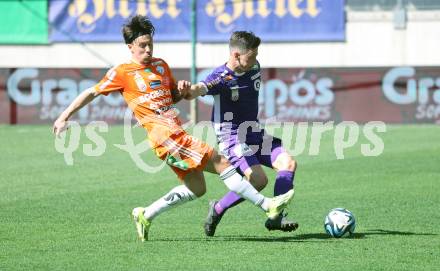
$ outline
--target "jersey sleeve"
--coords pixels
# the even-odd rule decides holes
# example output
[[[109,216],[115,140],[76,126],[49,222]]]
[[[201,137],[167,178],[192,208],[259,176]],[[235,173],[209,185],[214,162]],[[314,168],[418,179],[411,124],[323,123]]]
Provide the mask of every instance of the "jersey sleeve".
[[[201,81],[206,87],[207,89],[207,93],[204,95],[218,95],[223,86],[223,82],[221,74],[215,71],[214,71],[208,75],[205,79]]]
[[[124,87],[123,81],[122,76],[123,78],[123,69],[119,67],[121,66],[116,66],[109,70],[106,74],[96,86],[95,84],[95,91],[99,93],[100,94],[107,95],[111,92],[116,91],[123,91]]]

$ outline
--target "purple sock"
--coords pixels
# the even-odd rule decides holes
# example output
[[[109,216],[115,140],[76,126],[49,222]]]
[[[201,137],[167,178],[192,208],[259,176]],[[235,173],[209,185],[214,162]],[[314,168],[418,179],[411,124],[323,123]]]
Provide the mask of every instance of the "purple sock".
[[[295,172],[289,171],[278,171],[276,179],[274,189],[274,196],[277,196],[285,193],[292,189],[293,187],[294,178]]]
[[[242,198],[234,192],[230,191],[221,199],[220,199],[218,203],[214,206],[217,213],[220,214],[224,213],[226,210],[234,206],[235,206],[244,201],[244,199]]]

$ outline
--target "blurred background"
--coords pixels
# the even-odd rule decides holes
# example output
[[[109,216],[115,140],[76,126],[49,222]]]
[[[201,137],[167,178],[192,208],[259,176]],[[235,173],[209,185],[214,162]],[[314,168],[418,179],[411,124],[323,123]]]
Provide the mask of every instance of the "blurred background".
[[[128,59],[130,55],[122,39],[120,29],[126,19],[136,14],[148,15],[156,27],[154,55],[167,61],[177,79],[200,80],[213,68],[226,62],[228,58],[227,42],[231,32],[237,30],[251,30],[263,39],[258,58],[262,68],[263,83],[255,88],[260,91],[260,119],[266,121],[355,121],[361,123],[378,120],[388,123],[440,123],[440,1],[436,0],[266,0],[202,0],[198,1],[170,0],[1,0],[0,5],[1,24],[0,30],[0,124],[51,124],[79,92],[99,81],[109,68]],[[76,119],[85,124],[93,120],[104,120],[110,123],[122,123],[125,108],[123,99],[118,93],[96,100],[77,115]],[[185,102],[179,104],[184,121],[196,116],[198,121],[209,119],[212,100],[202,97],[195,106]]]

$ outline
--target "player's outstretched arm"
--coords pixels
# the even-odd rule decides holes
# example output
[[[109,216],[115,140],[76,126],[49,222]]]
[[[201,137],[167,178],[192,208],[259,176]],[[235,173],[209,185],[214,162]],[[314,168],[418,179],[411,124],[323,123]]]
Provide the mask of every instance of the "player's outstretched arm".
[[[202,96],[206,94],[208,90],[204,83],[199,82],[199,83],[192,85],[188,91],[188,93],[182,98],[189,100],[197,98],[198,96]]]
[[[100,94],[96,92],[94,88],[89,88],[84,91],[74,99],[74,100],[63,112],[54,123],[53,126],[53,133],[58,136],[61,132],[67,128],[67,122],[70,117],[76,112],[89,103]]]

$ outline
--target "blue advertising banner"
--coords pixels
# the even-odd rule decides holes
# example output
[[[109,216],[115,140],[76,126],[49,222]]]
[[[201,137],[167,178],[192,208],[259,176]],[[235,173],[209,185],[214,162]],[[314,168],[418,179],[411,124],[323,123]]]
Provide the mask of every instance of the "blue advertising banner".
[[[344,0],[198,0],[197,5],[197,32],[198,40],[202,42],[223,42],[228,40],[231,32],[238,30],[249,30],[254,32],[266,42],[275,41],[340,41],[345,39]],[[49,0],[49,18],[51,29],[50,38],[52,42],[122,42],[121,27],[128,17],[138,14],[145,15],[151,19],[156,28],[155,41],[190,41],[190,0]]]

